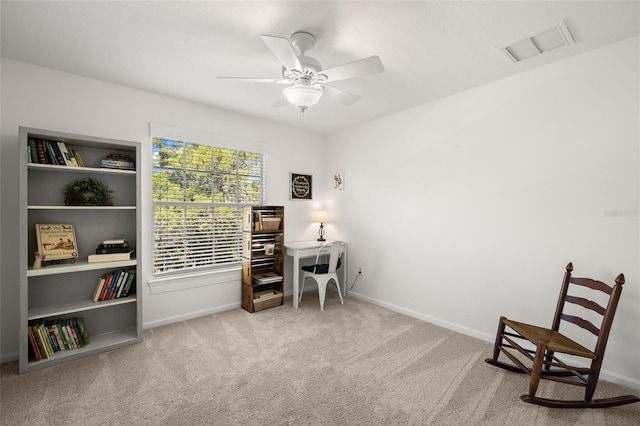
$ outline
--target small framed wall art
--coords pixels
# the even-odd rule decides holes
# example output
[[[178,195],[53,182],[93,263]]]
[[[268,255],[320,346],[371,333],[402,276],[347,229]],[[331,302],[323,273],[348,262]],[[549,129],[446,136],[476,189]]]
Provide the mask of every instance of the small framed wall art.
[[[342,172],[336,172],[333,177],[333,181],[334,185],[333,186],[334,190],[339,191],[345,190],[344,189],[344,173]]]
[[[296,173],[290,172],[290,200],[312,200],[312,175]]]

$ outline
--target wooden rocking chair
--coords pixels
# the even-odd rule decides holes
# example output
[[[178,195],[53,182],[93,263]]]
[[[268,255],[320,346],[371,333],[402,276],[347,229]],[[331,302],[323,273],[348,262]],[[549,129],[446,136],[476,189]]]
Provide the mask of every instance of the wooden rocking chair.
[[[609,407],[639,402],[640,398],[633,395],[626,395],[603,399],[592,399],[595,391],[611,326],[625,280],[623,274],[619,274],[613,287],[602,282],[586,278],[572,278],[573,265],[568,263],[566,270],[551,329],[549,329],[514,321],[501,316],[494,346],[493,357],[485,360],[489,364],[514,372],[530,374],[529,392],[519,398],[526,402],[556,408],[596,408]],[[585,387],[584,400],[558,400],[535,397],[540,378]],[[559,329],[561,321],[568,322],[587,330],[596,336],[595,348],[593,351],[560,333]],[[608,296],[606,308],[587,298],[568,295],[570,287],[572,291],[594,291],[596,297],[600,291]],[[586,314],[594,316],[593,311],[603,318],[599,328],[575,313],[579,309]],[[573,359],[582,359],[581,367],[556,358],[555,353],[567,354]],[[501,352],[514,364],[497,361]],[[525,366],[526,358],[533,363],[530,367]],[[514,331],[505,331],[507,327]]]

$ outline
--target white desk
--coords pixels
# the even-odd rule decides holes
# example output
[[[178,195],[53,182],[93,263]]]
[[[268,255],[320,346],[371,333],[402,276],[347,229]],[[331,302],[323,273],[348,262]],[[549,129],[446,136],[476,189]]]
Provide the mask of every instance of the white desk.
[[[316,257],[320,246],[324,244],[332,242],[333,241],[326,241],[322,242],[315,240],[310,241],[290,242],[285,244],[285,255],[293,257],[293,277],[292,281],[293,293],[293,307],[298,309],[299,287],[300,265],[299,259],[303,258]],[[347,259],[347,246],[345,242],[341,266],[342,272],[342,284],[343,288],[342,292],[344,297],[346,297],[346,283],[347,275],[346,271]],[[329,253],[328,247],[320,253]]]

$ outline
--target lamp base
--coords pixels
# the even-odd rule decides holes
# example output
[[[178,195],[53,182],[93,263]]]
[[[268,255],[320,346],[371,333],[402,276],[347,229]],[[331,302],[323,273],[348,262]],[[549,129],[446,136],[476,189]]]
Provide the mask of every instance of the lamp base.
[[[323,223],[320,223],[320,227],[318,232],[319,236],[320,237],[316,240],[319,241],[326,241],[324,238],[325,231],[324,228]]]

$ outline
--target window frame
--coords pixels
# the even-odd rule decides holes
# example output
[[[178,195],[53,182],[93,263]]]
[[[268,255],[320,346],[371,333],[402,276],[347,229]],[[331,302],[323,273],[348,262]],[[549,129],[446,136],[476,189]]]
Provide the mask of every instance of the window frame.
[[[168,280],[186,277],[199,277],[207,275],[224,273],[241,269],[242,231],[241,233],[242,207],[249,205],[266,205],[267,194],[266,190],[267,172],[267,160],[268,154],[263,143],[204,132],[179,130],[177,133],[173,127],[169,132],[167,126],[161,125],[154,126],[152,122],[150,126],[150,133],[152,145],[151,152],[152,157],[151,176],[152,226],[151,230],[153,237],[151,262],[152,278],[149,283],[167,284]],[[237,196],[235,202],[221,202],[212,200],[208,202],[170,201],[157,200],[155,196],[154,178],[157,169],[154,158],[156,154],[155,138],[190,144],[205,145],[211,148],[212,162],[215,157],[215,149],[219,148],[233,150],[237,156],[239,152],[246,152],[260,155],[260,173],[254,176],[260,180],[259,184],[260,192],[259,196],[260,200],[255,202],[245,202],[239,201]],[[157,216],[157,206],[170,205],[182,207],[205,207],[211,210],[211,218],[215,218],[215,209],[220,206],[235,209],[234,218],[234,228],[237,232],[237,239],[230,246],[232,250],[236,247],[238,251],[234,257],[238,260],[223,263],[181,268],[168,271],[158,271],[156,262],[157,242],[156,222]],[[215,174],[213,162],[208,173]],[[234,171],[236,178],[240,169],[236,167]],[[211,186],[212,191],[215,185],[212,178]],[[183,173],[187,164],[183,163],[182,169]],[[214,259],[213,252],[209,258]],[[215,244],[210,250],[215,250]]]

